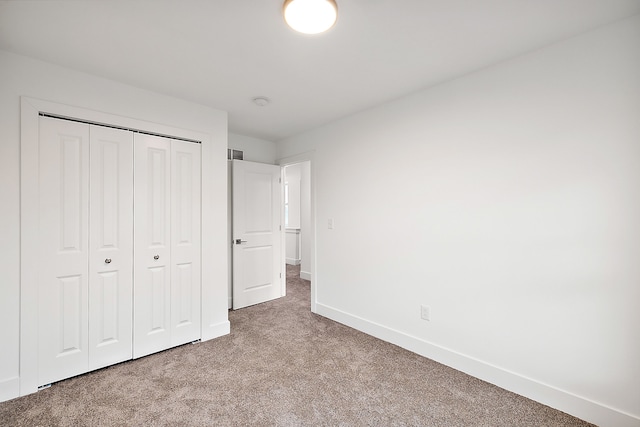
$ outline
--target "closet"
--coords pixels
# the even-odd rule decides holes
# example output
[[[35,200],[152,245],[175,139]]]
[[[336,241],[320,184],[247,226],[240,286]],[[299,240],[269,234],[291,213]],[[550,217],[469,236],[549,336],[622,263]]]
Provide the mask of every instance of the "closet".
[[[38,183],[38,218],[39,266],[37,274],[38,386],[199,339],[200,333],[200,144],[74,121],[40,116]]]

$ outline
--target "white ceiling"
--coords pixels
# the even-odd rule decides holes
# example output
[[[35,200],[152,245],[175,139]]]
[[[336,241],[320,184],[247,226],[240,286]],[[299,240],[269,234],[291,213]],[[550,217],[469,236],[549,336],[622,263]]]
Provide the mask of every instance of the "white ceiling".
[[[0,1],[0,48],[136,86],[229,111],[229,131],[274,141],[290,136],[367,108],[456,77],[640,12],[640,0],[338,0],[339,22],[328,33],[312,36],[295,33],[284,24],[281,14],[282,0],[39,0]],[[268,96],[273,102],[264,108],[250,102],[255,96]]]

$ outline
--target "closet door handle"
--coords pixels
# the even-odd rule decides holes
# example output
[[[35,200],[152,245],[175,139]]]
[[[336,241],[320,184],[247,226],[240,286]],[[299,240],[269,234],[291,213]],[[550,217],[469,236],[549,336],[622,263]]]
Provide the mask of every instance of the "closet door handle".
[[[159,255],[155,255],[153,258],[154,260],[158,260],[159,259]]]
[[[113,261],[109,258],[108,258],[104,260],[105,264],[109,264]]]

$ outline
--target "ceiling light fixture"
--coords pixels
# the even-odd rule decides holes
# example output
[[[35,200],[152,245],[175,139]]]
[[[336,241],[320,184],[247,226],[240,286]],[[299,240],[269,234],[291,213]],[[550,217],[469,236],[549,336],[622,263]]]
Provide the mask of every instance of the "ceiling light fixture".
[[[283,10],[284,18],[289,26],[296,31],[307,34],[317,34],[328,30],[334,25],[337,19],[337,5],[335,0],[284,0]]]

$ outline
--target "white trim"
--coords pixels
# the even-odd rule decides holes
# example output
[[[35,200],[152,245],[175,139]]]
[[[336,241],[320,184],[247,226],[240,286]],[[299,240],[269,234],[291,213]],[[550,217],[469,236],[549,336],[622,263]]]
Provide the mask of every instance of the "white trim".
[[[227,309],[231,310],[233,306],[233,245],[232,241],[233,231],[233,212],[232,208],[233,204],[233,200],[232,196],[233,190],[232,172],[233,164],[232,160],[227,160],[227,231],[226,235],[227,265],[227,298],[228,302]]]
[[[0,381],[0,402],[6,401],[14,398],[19,396],[19,390],[20,386],[19,381],[19,376],[14,376]]]
[[[201,141],[201,164],[202,176],[201,187],[202,201],[201,214],[202,236],[210,235],[215,226],[212,221],[214,210],[209,196],[212,192],[213,182],[211,176],[215,153],[212,134],[77,107],[21,96],[21,145],[20,218],[21,224],[20,247],[20,359],[19,396],[37,392],[38,365],[37,360],[37,274],[38,268],[36,248],[38,240],[38,205],[39,113],[41,112],[88,121],[113,125],[194,140]],[[216,291],[212,286],[201,286],[201,341],[230,333],[229,321],[210,323],[210,319],[214,316],[209,308],[215,307]],[[209,263],[201,262],[201,283],[216,284],[216,273]],[[201,239],[201,259],[212,259],[215,254],[215,246],[211,239]]]
[[[310,280],[311,304],[311,311],[317,313],[317,278],[316,255],[316,190],[315,167],[315,151],[310,151],[300,154],[282,158],[277,160],[277,164],[283,168],[288,165],[309,161],[310,165],[310,254],[311,260],[310,264],[311,274],[307,274],[306,280]]]
[[[203,335],[200,341],[204,341],[219,337],[226,335],[230,333],[230,322],[228,320],[213,324],[207,325],[207,329],[203,328]]]
[[[280,167],[279,185],[280,193],[279,205],[280,215],[279,233],[280,243],[280,273],[281,297],[286,296],[286,240],[285,214],[284,210],[285,190],[285,177],[284,168]]]
[[[311,281],[311,273],[309,272],[304,271],[300,271],[300,278],[302,279]]]
[[[176,127],[103,112],[42,100],[22,96],[21,101],[30,103],[39,113],[41,112],[63,117],[107,125],[111,125],[159,134],[203,142],[212,140],[209,134],[200,132]]]
[[[438,345],[419,338],[317,302],[317,313],[328,318],[385,341],[399,346],[403,348],[490,383],[597,425],[624,427],[640,427],[640,419],[632,415],[524,376],[504,369],[475,358]]]
[[[36,261],[38,257],[35,248],[37,247],[39,223],[38,207],[39,157],[39,120],[38,115],[41,110],[41,104],[30,99],[21,97],[21,180],[20,184],[21,202],[21,230],[20,234],[21,242],[20,268],[21,272],[20,283],[20,396],[36,392],[37,386],[38,365],[37,360],[37,267]]]

